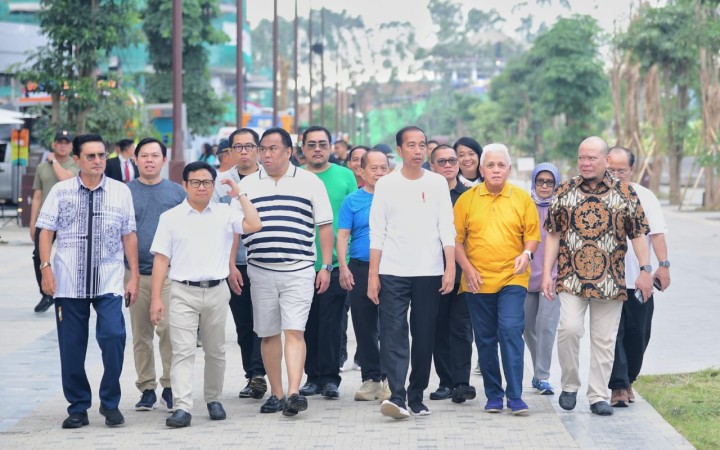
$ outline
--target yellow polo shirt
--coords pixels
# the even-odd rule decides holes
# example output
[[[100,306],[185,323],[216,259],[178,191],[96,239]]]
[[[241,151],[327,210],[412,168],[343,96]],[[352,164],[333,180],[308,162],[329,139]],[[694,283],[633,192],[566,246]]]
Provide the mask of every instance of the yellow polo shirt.
[[[519,285],[527,288],[530,274],[529,265],[526,273],[514,275],[514,260],[524,251],[524,243],[531,241],[541,242],[539,216],[534,202],[528,193],[517,186],[507,183],[499,194],[495,195],[489,192],[484,182],[467,191],[459,198],[454,207],[454,219],[456,230],[456,243],[463,246],[470,262],[479,272],[483,282],[478,293],[495,293],[509,285]],[[460,292],[468,292],[464,274],[461,280]]]

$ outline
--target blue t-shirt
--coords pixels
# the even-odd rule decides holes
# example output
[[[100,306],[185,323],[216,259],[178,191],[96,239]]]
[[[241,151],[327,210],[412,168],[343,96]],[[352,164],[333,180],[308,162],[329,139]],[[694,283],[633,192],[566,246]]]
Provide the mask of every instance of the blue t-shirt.
[[[338,224],[338,229],[350,229],[349,257],[364,261],[369,261],[370,253],[369,222],[370,209],[374,195],[361,188],[348,195],[343,201],[339,211]]]

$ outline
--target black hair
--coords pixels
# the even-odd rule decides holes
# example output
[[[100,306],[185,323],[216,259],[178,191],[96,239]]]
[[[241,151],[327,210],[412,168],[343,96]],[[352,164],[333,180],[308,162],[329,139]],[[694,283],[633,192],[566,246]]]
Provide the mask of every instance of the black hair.
[[[635,155],[628,149],[624,147],[620,146],[615,146],[611,148],[610,148],[608,152],[608,153],[613,151],[616,150],[624,151],[628,157],[629,167],[633,168],[635,164]]]
[[[440,144],[433,149],[430,154],[430,158],[429,158],[431,163],[434,163],[436,150],[437,151],[447,149],[453,150],[453,151],[457,156],[457,151],[452,146],[445,144]]]
[[[160,146],[163,158],[167,157],[167,148],[165,144],[156,138],[148,137],[149,138],[144,138],[137,144],[134,152],[136,157],[138,157],[140,149],[144,146],[152,143],[156,143]]]
[[[416,126],[406,126],[397,132],[396,137],[396,144],[398,147],[402,146],[404,135],[406,132],[416,130],[422,132],[425,138],[426,145],[427,143],[427,138],[426,138],[424,130]]]
[[[105,147],[105,142],[101,136],[97,134],[82,134],[74,138],[72,142],[72,151],[75,156],[79,157],[81,153],[81,146],[89,142],[101,142]]]
[[[261,140],[267,136],[273,134],[280,134],[285,148],[293,148],[292,139],[290,135],[285,129],[278,127],[274,127],[266,130],[262,135]]]
[[[344,146],[349,147],[349,143],[343,139],[342,139],[335,141],[335,145],[339,144],[346,145]]]
[[[195,161],[186,165],[183,170],[182,177],[183,181],[186,182],[188,181],[190,173],[202,170],[207,170],[211,175],[214,182],[216,178],[217,173],[214,167],[204,161]]]
[[[130,146],[134,144],[134,140],[130,139],[120,139],[116,144],[116,145],[120,150],[122,152],[126,151]]]
[[[379,150],[372,149],[368,150],[367,150],[365,154],[361,157],[361,168],[365,168],[367,164],[368,156],[369,154],[373,153],[377,153],[381,154],[386,157],[386,162],[390,163],[387,160],[387,155],[383,152]]]
[[[302,135],[302,139],[303,145],[305,145],[308,133],[320,131],[325,132],[328,138],[328,142],[332,142],[331,134],[328,129],[324,128],[325,127],[314,125],[316,126],[311,126],[305,130],[304,131]]]
[[[367,152],[371,150],[371,149],[366,146],[362,145],[359,145],[354,147],[348,152],[347,159],[350,160],[354,151],[357,150],[361,149],[366,151]]]
[[[430,139],[432,140],[427,141],[427,145],[431,145],[429,144],[433,143],[437,145],[441,145],[440,144],[437,140],[433,139]]]
[[[248,128],[239,128],[234,131],[230,134],[228,139],[231,147],[235,136],[242,134],[251,134],[255,143],[255,145],[259,145],[259,141],[260,139],[258,134],[255,130]]]
[[[202,154],[208,156],[212,154],[212,145],[209,143],[205,143],[203,144],[202,145]]]

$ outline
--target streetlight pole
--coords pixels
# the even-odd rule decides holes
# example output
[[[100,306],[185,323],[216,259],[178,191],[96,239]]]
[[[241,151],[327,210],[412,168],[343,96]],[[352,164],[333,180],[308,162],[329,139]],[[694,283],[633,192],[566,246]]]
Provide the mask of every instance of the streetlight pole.
[[[277,127],[278,101],[277,95],[278,69],[278,9],[277,0],[274,0],[274,9],[273,32],[273,86],[272,99],[273,109],[272,126]]]
[[[172,8],[172,84],[173,112],[172,110],[173,124],[172,149],[170,171],[170,178],[175,181],[179,181],[182,177],[182,169],[184,166],[184,149],[182,119],[183,94],[182,90],[183,86],[182,79],[183,58],[182,27],[182,2],[174,1]]]
[[[237,44],[236,55],[237,60],[236,69],[236,87],[237,91],[236,102],[236,113],[237,117],[236,121],[236,125],[238,129],[243,127],[244,99],[244,88],[243,84],[244,78],[243,74],[244,68],[243,45],[244,17],[244,13],[243,9],[244,5],[244,0],[237,0],[237,19],[236,46]]]

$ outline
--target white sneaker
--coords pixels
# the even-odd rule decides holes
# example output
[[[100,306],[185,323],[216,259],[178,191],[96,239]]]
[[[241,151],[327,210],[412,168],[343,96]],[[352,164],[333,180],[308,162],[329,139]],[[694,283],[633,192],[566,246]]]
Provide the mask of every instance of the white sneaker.
[[[381,414],[392,418],[397,420],[409,418],[410,415],[407,409],[403,408],[388,400],[384,400],[381,405]]]
[[[366,380],[355,394],[354,399],[356,401],[370,401],[378,399],[381,391],[381,383],[370,380]]]
[[[382,381],[382,385],[381,390],[379,394],[378,399],[382,401],[389,400],[392,396],[387,379],[386,379]]]

